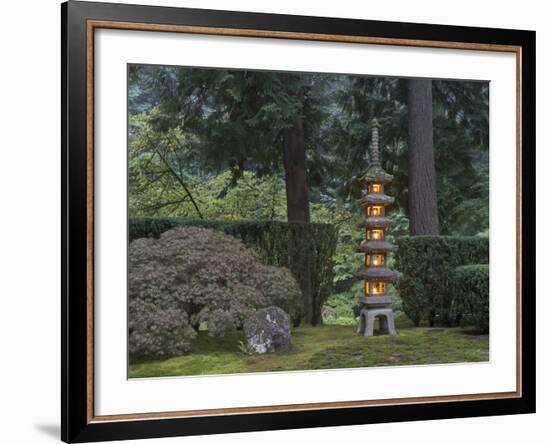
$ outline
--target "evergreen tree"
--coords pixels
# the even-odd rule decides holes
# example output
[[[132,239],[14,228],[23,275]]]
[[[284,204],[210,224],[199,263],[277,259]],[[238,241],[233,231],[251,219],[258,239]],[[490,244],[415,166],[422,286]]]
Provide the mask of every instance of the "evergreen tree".
[[[310,218],[306,162],[306,151],[317,144],[322,111],[324,77],[314,74],[242,71],[207,69],[181,69],[169,67],[136,67],[132,74],[152,91],[151,96],[158,97],[159,112],[155,117],[155,126],[162,131],[178,128],[195,136],[188,147],[205,170],[216,173],[228,170],[233,171],[230,186],[234,186],[245,171],[252,171],[260,177],[272,174],[283,169],[285,176],[288,220],[308,222]]]

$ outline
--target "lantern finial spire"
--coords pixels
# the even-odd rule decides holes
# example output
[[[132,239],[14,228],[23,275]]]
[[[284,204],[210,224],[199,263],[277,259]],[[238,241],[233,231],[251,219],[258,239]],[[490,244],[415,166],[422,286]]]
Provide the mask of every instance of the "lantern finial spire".
[[[373,118],[370,122],[370,128],[372,132],[371,141],[369,148],[369,153],[368,166],[367,170],[362,178],[363,181],[367,183],[378,183],[382,184],[392,182],[393,177],[390,173],[385,172],[381,165],[379,147],[379,124],[377,119]]]
[[[376,166],[380,166],[379,147],[379,136],[378,132],[379,124],[376,118],[372,122],[372,137],[370,149],[371,159],[371,165]]]

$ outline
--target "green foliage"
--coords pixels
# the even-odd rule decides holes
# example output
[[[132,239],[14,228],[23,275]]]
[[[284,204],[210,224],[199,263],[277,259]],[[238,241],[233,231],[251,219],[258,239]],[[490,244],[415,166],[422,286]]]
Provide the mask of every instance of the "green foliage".
[[[240,352],[244,354],[249,356],[253,356],[254,355],[254,351],[250,349],[246,343],[244,341],[240,340],[238,342],[238,348]]]
[[[295,327],[299,326],[304,313],[304,303],[301,291],[296,292],[296,280],[293,274],[287,268],[272,266],[265,266],[261,286],[264,295],[271,301],[271,305],[281,308],[289,315],[291,321]]]
[[[332,294],[327,300],[323,306],[323,321],[325,324],[346,325],[357,325],[356,316],[356,312],[358,312],[358,298],[349,292]]]
[[[354,298],[350,298],[348,293],[338,293],[330,296],[325,303],[325,306],[332,307],[334,310],[337,317],[355,317],[354,312],[354,306],[357,305],[357,300]]]
[[[455,321],[458,314],[453,292],[449,282],[449,274],[456,266],[471,264],[488,263],[489,253],[489,239],[484,237],[419,236],[398,238],[397,242],[399,249],[395,257],[395,268],[403,274],[398,286],[404,312],[417,326],[422,321],[426,321],[432,326],[436,321],[448,326]]]
[[[149,115],[141,114],[129,116],[129,212],[130,216],[179,216],[183,217],[225,220],[241,220],[247,218],[273,220],[286,220],[286,197],[282,175],[278,172],[260,177],[249,171],[244,171],[236,181],[232,170],[226,170],[218,174],[206,172],[199,168],[200,163],[193,149],[194,138],[179,129],[171,129],[164,132],[157,131],[153,123],[155,116],[160,112],[154,107]]]
[[[169,356],[188,351],[199,327],[206,323],[209,335],[218,337],[243,326],[244,322],[254,310],[277,303],[291,308],[296,312],[300,311],[301,293],[297,282],[288,270],[262,264],[253,250],[246,248],[240,240],[216,230],[194,227],[175,227],[161,234],[159,238],[143,238],[132,241],[129,247],[129,333],[130,353],[137,356],[144,355]]]
[[[478,264],[476,265],[470,265],[460,266],[451,271],[449,281],[453,294],[456,305],[456,310],[461,318],[461,324],[472,324],[484,331],[489,331],[489,266],[484,264]]]
[[[408,216],[408,185],[407,110],[404,79],[349,76],[336,76],[333,82],[333,100],[337,103],[323,128],[327,145],[326,161],[319,166],[323,168],[323,187],[335,188],[339,197],[358,199],[362,188],[360,178],[368,165],[368,143],[370,136],[370,123],[374,117],[381,123],[380,144],[384,169],[395,176],[387,193],[396,197],[396,210]],[[432,84],[433,93],[434,137],[434,152],[436,168],[439,216],[442,233],[453,235],[475,235],[488,228],[488,124],[489,102],[488,86],[486,82],[434,80]]]
[[[362,255],[357,254],[357,246],[361,243],[363,236],[363,231],[356,226],[361,217],[353,217],[350,221],[340,224],[338,232],[338,241],[333,260],[334,264],[333,270],[334,274],[334,291],[339,292],[348,291],[356,281],[355,275],[360,268],[363,262]]]
[[[203,218],[203,215],[196,201],[195,190],[201,187],[203,180],[196,168],[189,168],[196,162],[190,147],[193,138],[177,129],[172,129],[162,133],[154,130],[151,122],[158,113],[158,109],[154,108],[147,114],[129,115],[128,173],[129,179],[129,210],[130,214],[140,213],[145,214],[169,214],[177,209],[189,212],[195,217]]]
[[[438,208],[441,234],[475,236],[489,227],[489,178],[488,163],[489,131],[489,84],[484,82],[433,80],[433,109],[434,149],[437,180]]]
[[[453,208],[449,210],[446,220],[446,224],[453,227],[453,230],[456,235],[475,235],[488,236],[489,224],[489,177],[488,173],[481,176],[478,183],[471,187],[470,197],[460,201]]]
[[[336,246],[336,230],[334,225],[314,223],[307,224],[298,222],[254,221],[242,221],[238,222],[197,220],[170,217],[162,218],[130,217],[129,222],[129,240],[145,237],[159,237],[161,233],[175,226],[196,226],[220,230],[241,240],[246,245],[256,251],[263,263],[274,266],[288,268],[298,281],[303,295],[303,308],[301,312],[301,319],[314,325],[322,322],[321,307],[331,292],[333,275],[332,268],[332,259]],[[295,325],[300,322],[300,317],[296,316],[291,320]],[[295,309],[287,307],[290,313],[295,313]]]
[[[369,155],[368,150],[372,118],[376,118],[381,124],[380,144],[384,155],[382,159],[384,169],[394,175],[396,184],[406,183],[406,168],[405,164],[406,154],[406,107],[403,95],[403,80],[395,78],[340,75],[334,78],[333,99],[336,104],[325,128],[325,138],[330,155],[324,165],[324,185],[334,187],[341,199],[360,199],[364,185],[360,180],[369,165]],[[406,193],[401,192],[393,194],[398,200],[403,199],[398,205],[403,206],[406,202]],[[392,186],[389,191],[393,191],[395,187]],[[404,190],[400,185],[399,190]],[[358,211],[358,206],[353,207]]]
[[[320,138],[319,126],[326,109],[323,105],[327,97],[325,85],[329,76],[310,73],[299,73],[200,68],[186,68],[144,65],[132,65],[130,71],[130,114],[151,111],[142,105],[146,97],[158,107],[158,112],[153,116],[152,125],[160,133],[178,130],[195,136],[187,147],[204,172],[213,173],[231,171],[233,183],[237,181],[245,171],[252,171],[260,177],[280,170],[281,164],[282,130],[291,126],[299,115],[304,121],[305,143],[309,150],[314,150]]]

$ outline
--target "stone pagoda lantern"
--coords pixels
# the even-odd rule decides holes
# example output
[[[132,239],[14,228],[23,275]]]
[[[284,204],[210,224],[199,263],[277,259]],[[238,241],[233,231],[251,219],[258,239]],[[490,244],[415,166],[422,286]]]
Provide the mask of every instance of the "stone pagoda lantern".
[[[358,332],[366,337],[373,335],[375,318],[379,319],[380,331],[395,335],[396,333],[391,305],[394,299],[387,291],[389,282],[397,277],[398,273],[387,268],[388,253],[396,251],[398,247],[386,241],[386,232],[391,222],[386,216],[387,207],[394,202],[394,198],[386,195],[383,190],[392,181],[393,177],[382,169],[379,156],[378,122],[374,120],[372,130],[372,140],[370,148],[370,165],[362,180],[366,186],[366,191],[359,202],[365,216],[360,226],[365,229],[365,239],[361,244],[358,251],[364,254],[364,265],[356,276],[364,281],[364,296],[360,299],[361,308]]]

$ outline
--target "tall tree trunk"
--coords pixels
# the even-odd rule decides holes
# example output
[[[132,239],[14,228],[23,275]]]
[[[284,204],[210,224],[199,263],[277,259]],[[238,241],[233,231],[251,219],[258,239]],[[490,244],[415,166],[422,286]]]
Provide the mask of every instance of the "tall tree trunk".
[[[432,81],[424,79],[408,79],[407,84],[408,108],[408,197],[409,203],[410,235],[440,235],[439,227],[433,140],[432,95]]]
[[[287,217],[288,221],[310,222],[310,218],[308,189],[306,176],[304,130],[302,117],[298,116],[295,121],[293,126],[283,130],[283,163],[285,171],[285,177],[287,204]],[[304,321],[312,325],[316,325],[321,323],[320,313],[316,313],[316,305],[319,294],[312,291],[311,284],[311,256],[307,255],[307,263],[302,272],[310,278],[304,279],[300,279],[300,285],[303,295],[303,313]],[[296,248],[300,242],[293,242],[292,247]]]
[[[306,178],[305,153],[304,133],[302,117],[298,116],[292,127],[283,130],[283,161],[285,172],[286,191],[287,203],[287,217],[288,221],[293,221],[310,222],[308,188]]]

